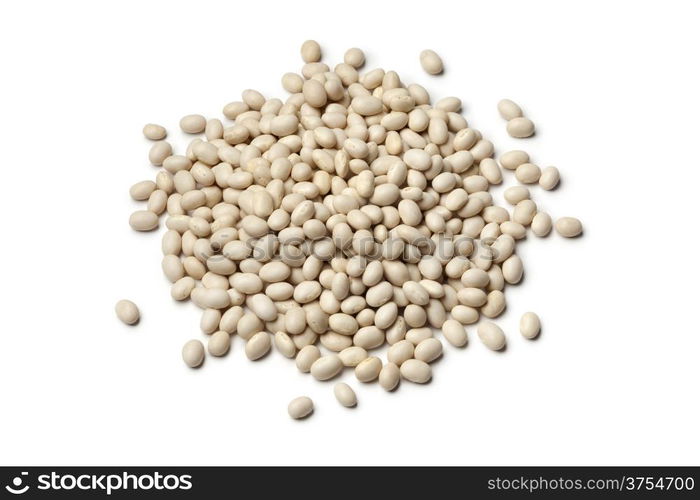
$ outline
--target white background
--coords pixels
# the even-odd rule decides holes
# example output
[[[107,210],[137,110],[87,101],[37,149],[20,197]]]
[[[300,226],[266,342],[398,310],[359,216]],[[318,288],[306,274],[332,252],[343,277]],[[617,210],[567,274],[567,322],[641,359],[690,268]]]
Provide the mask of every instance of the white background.
[[[2,180],[2,313],[0,319],[0,464],[698,464],[700,460],[698,281],[699,90],[697,13],[690,2],[460,2],[424,2],[154,2],[10,2],[0,7]],[[585,222],[583,239],[531,238],[517,248],[527,266],[524,283],[508,289],[508,312],[498,321],[508,333],[509,348],[502,355],[486,350],[469,326],[470,344],[463,350],[448,347],[426,387],[403,383],[395,394],[356,381],[350,370],[343,377],[356,388],[360,402],[354,411],[340,407],[332,395],[332,383],[318,383],[276,352],[256,363],[248,362],[236,337],[229,357],[207,360],[202,370],[186,369],[179,354],[185,340],[202,337],[196,307],[174,303],[160,268],[160,233],[138,234],[128,229],[128,214],[138,206],[126,192],[134,181],[155,177],[140,128],[149,121],[166,125],[178,153],[184,151],[176,121],[188,112],[220,117],[222,106],[250,87],[281,98],[280,75],[300,69],[299,45],[306,37],[321,41],[325,61],[334,66],[351,45],[365,49],[369,68],[397,69],[404,81],[424,84],[435,97],[460,96],[468,122],[494,141],[499,153],[516,147],[528,150],[537,164],[559,166],[563,181],[556,192],[533,189],[535,202],[555,216],[575,215]],[[494,105],[503,96],[517,100],[537,125],[537,138],[520,140],[509,138]],[[117,322],[112,306],[125,296],[140,304],[143,321],[134,329]],[[518,317],[527,310],[538,311],[544,324],[541,339],[528,342],[517,333]],[[316,414],[303,422],[287,417],[287,401],[304,393],[316,400]],[[430,46],[445,60],[445,76],[433,78],[420,71],[418,52]]]

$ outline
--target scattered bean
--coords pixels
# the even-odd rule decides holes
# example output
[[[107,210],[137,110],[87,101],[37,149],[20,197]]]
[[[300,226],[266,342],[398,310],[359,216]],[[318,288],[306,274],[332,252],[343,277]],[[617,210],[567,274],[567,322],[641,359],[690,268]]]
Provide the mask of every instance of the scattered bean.
[[[520,332],[525,338],[532,339],[536,338],[540,332],[541,326],[539,317],[533,312],[527,312],[523,314],[520,320]]]
[[[583,230],[581,222],[579,219],[572,217],[561,217],[555,222],[554,226],[557,232],[562,236],[569,238],[575,237],[581,234]]]
[[[288,412],[291,418],[296,419],[301,419],[306,417],[312,413],[314,409],[314,403],[310,398],[305,396],[301,396],[294,399],[289,403],[288,408]]]
[[[339,403],[344,406],[349,408],[357,405],[357,398],[355,393],[351,387],[348,384],[340,382],[334,386],[334,394]]]
[[[140,317],[140,312],[138,308],[135,303],[131,301],[126,299],[122,299],[117,302],[115,307],[115,311],[118,318],[123,322],[128,325],[134,325],[139,321]]]

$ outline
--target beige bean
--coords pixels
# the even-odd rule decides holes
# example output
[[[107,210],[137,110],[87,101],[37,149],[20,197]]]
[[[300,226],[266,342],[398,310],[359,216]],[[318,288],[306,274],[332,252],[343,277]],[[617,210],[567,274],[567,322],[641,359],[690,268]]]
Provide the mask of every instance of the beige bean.
[[[353,338],[353,344],[367,350],[379,347],[385,342],[385,335],[383,331],[374,326],[369,325],[360,328]]]
[[[204,116],[196,114],[186,115],[187,116],[182,117],[179,124],[182,131],[189,134],[198,134],[204,131],[206,126],[206,119]]]
[[[398,385],[400,378],[400,370],[398,366],[393,363],[386,363],[382,368],[379,374],[378,379],[380,386],[387,391],[393,391]]]
[[[541,171],[539,167],[531,163],[524,163],[517,167],[515,171],[515,176],[518,181],[524,184],[530,184],[537,183],[539,180],[541,175]]]
[[[308,373],[310,371],[311,367],[321,356],[320,350],[314,345],[307,345],[299,350],[296,356],[296,365],[299,370],[304,373]]]
[[[497,107],[499,113],[501,117],[505,120],[509,121],[515,118],[522,117],[523,113],[519,105],[513,101],[509,99],[503,99],[498,102]]]
[[[422,327],[420,328],[413,328],[407,331],[406,334],[405,340],[411,342],[414,346],[419,344],[423,340],[424,340],[433,336],[432,330],[427,327]]]
[[[274,335],[274,342],[275,346],[280,353],[287,358],[294,359],[296,355],[297,350],[295,345],[287,333],[281,331],[277,331]]]
[[[322,356],[315,361],[314,361],[310,368],[311,375],[318,380],[323,381],[328,380],[338,375],[343,370],[343,364],[339,356],[335,354]]]
[[[355,367],[362,361],[368,357],[367,351],[363,348],[358,346],[351,346],[346,348],[339,352],[338,356],[339,356],[344,366],[349,367]]]
[[[502,154],[499,159],[499,161],[502,167],[509,170],[516,170],[521,164],[529,162],[530,159],[528,154],[526,152],[519,150],[513,150]]]
[[[355,368],[355,373],[356,377],[360,382],[367,383],[377,379],[382,368],[382,361],[377,357],[368,357],[359,363]]]
[[[181,301],[190,298],[191,294],[196,286],[196,282],[193,278],[189,276],[185,276],[175,282],[171,288],[171,296],[174,300]]]
[[[351,387],[347,383],[339,382],[334,387],[334,394],[339,403],[343,406],[348,408],[353,407],[357,405],[357,398],[355,393]]]
[[[443,64],[442,60],[438,54],[435,51],[428,49],[421,51],[419,59],[420,59],[420,64],[424,71],[431,75],[435,75],[439,74],[443,72]]]
[[[154,143],[150,148],[148,157],[152,165],[159,166],[163,165],[166,159],[172,155],[172,146],[166,141],[162,140]]]
[[[143,133],[146,138],[150,140],[157,141],[164,139],[167,135],[167,131],[163,126],[156,124],[148,123],[143,128]]]
[[[455,347],[462,347],[468,343],[468,337],[466,331],[462,323],[456,320],[452,319],[446,321],[443,325],[442,330],[446,340]]]
[[[270,124],[270,132],[279,137],[284,137],[296,133],[299,125],[299,119],[294,115],[281,115],[273,118]]]
[[[258,293],[258,294],[252,295],[246,303],[251,310],[263,321],[274,321],[278,315],[277,310],[272,300],[267,295]]]
[[[535,132],[535,127],[533,122],[529,119],[525,117],[517,117],[508,121],[506,127],[508,134],[515,138],[526,138],[532,136]]]
[[[428,304],[430,298],[428,292],[418,283],[414,281],[406,281],[402,286],[403,291],[410,302],[414,304],[423,306]]]
[[[364,53],[361,49],[357,48],[350,48],[345,52],[344,57],[344,62],[354,68],[359,68],[363,65],[365,61],[365,57]]]
[[[464,288],[458,291],[458,299],[462,305],[465,305],[471,307],[480,307],[486,303],[486,293],[482,290],[478,288]]]
[[[372,307],[379,307],[389,301],[393,296],[393,288],[389,282],[384,281],[368,289],[365,295],[366,304]]]
[[[428,338],[418,343],[415,348],[414,355],[415,359],[429,363],[440,357],[442,354],[443,349],[442,344],[437,338]]]
[[[305,304],[313,301],[319,297],[322,290],[321,286],[318,282],[314,281],[303,281],[297,285],[294,291],[294,300],[301,304]]]
[[[495,159],[489,158],[484,158],[479,164],[479,170],[481,174],[487,179],[489,183],[493,185],[501,183],[503,179],[501,170],[498,164]]]
[[[400,373],[402,377],[411,382],[418,383],[427,383],[432,377],[432,370],[429,364],[428,364],[423,361],[415,359],[410,359],[403,363],[400,368]]]
[[[144,180],[146,181],[141,181],[131,186],[129,193],[132,199],[139,201],[143,201],[148,199],[152,193],[156,190],[156,183],[149,180]]]
[[[185,275],[185,270],[182,262],[179,256],[173,255],[166,255],[162,260],[162,269],[167,279],[172,283],[174,283]]]
[[[314,408],[313,402],[310,398],[305,396],[301,396],[294,399],[289,403],[288,408],[288,413],[291,418],[296,419],[302,419],[308,416],[313,412]]]
[[[498,290],[493,290],[488,293],[486,302],[480,309],[481,314],[489,318],[494,318],[500,315],[504,310],[506,306],[505,297],[502,291]]]
[[[209,353],[214,356],[222,356],[226,354],[229,350],[230,346],[230,337],[228,332],[222,331],[217,331],[210,336],[208,342],[207,348]]]
[[[140,312],[138,308],[135,303],[131,301],[126,299],[122,299],[117,302],[115,306],[115,312],[119,320],[128,325],[134,325],[139,321],[140,317]]]
[[[382,111],[383,107],[381,100],[375,97],[367,95],[356,96],[352,101],[352,107],[355,112],[363,116],[370,116],[378,114]]]
[[[415,346],[409,340],[400,340],[390,347],[387,353],[387,358],[389,362],[400,366],[407,360],[413,358]]]
[[[491,350],[498,351],[504,348],[506,344],[506,339],[503,331],[497,324],[490,322],[482,322],[477,327],[477,333],[481,341]]]
[[[214,309],[205,309],[201,317],[200,324],[200,328],[204,334],[211,334],[218,330],[219,325],[222,317],[221,311]]]
[[[572,217],[561,217],[555,222],[554,226],[557,232],[562,236],[569,238],[575,237],[580,235],[583,230],[581,221],[579,219]]]
[[[429,154],[425,151],[421,149],[417,149],[413,148],[415,149],[410,149],[404,153],[403,159],[407,166],[420,171],[424,171],[431,167],[432,162]]]
[[[159,224],[159,218],[155,213],[143,210],[139,210],[132,213],[129,219],[129,223],[132,228],[137,231],[150,231],[157,228]]]
[[[167,206],[168,198],[168,194],[164,191],[160,189],[152,192],[148,199],[147,210],[152,212],[158,215],[160,215],[166,210]]]
[[[560,174],[558,169],[554,166],[550,166],[543,169],[540,176],[539,180],[539,184],[543,189],[547,190],[551,190],[555,188],[558,184],[560,179]]]
[[[334,314],[331,314],[329,318],[329,327],[334,331],[343,335],[351,336],[355,334],[359,327],[356,319],[350,315],[342,313],[338,313]]]
[[[527,187],[523,186],[513,186],[508,188],[504,192],[504,197],[509,204],[513,205],[517,205],[520,201],[530,199],[530,192]]]
[[[454,306],[450,313],[452,317],[463,325],[473,324],[477,322],[479,318],[479,313],[478,309],[468,306],[459,304]]]
[[[319,108],[325,105],[327,101],[327,95],[323,85],[318,80],[311,79],[304,82],[302,91],[305,99],[308,104],[316,108]]]
[[[267,354],[271,347],[271,341],[270,336],[266,331],[261,331],[256,333],[246,342],[245,351],[247,357],[251,360],[255,360],[259,359]]]
[[[506,234],[517,240],[523,239],[527,233],[525,226],[517,222],[511,221],[506,221],[500,224],[500,229],[501,233]]]
[[[295,94],[302,92],[303,84],[304,80],[301,76],[295,73],[285,73],[282,77],[282,85],[285,90],[290,93]]]
[[[502,263],[502,268],[503,276],[506,282],[510,284],[516,284],[520,282],[522,278],[523,274],[523,267],[522,260],[516,255],[512,255]]]
[[[541,328],[541,324],[538,315],[533,312],[527,312],[523,314],[520,320],[519,326],[521,334],[526,338],[530,339],[534,339],[539,335]]]
[[[192,339],[185,344],[182,349],[182,357],[186,365],[192,368],[197,368],[203,363],[205,355],[204,347],[201,341]]]
[[[208,308],[223,309],[229,307],[231,303],[230,297],[225,290],[217,288],[209,288],[199,287],[192,290],[191,297],[194,303],[203,309]]]
[[[263,330],[264,325],[261,319],[257,317],[254,313],[243,313],[240,317],[236,326],[236,331],[241,338],[248,340],[252,338],[257,333]]]
[[[319,44],[314,40],[306,40],[302,45],[300,51],[302,59],[306,63],[313,63],[317,62],[321,60],[321,49]]]
[[[534,234],[539,237],[543,237],[548,235],[551,231],[552,225],[552,219],[547,213],[543,212],[537,212],[533,219],[531,224],[531,228]]]
[[[247,104],[250,109],[255,111],[259,111],[265,103],[265,97],[259,92],[253,89],[247,89],[242,92],[242,100]]]
[[[236,333],[238,325],[238,323],[244,315],[244,311],[242,307],[238,306],[234,306],[229,309],[224,313],[222,314],[221,319],[219,326],[220,329],[226,331],[230,334]]]
[[[533,219],[537,212],[537,206],[532,200],[526,199],[517,203],[513,212],[513,221],[521,224],[525,226],[530,225]]]

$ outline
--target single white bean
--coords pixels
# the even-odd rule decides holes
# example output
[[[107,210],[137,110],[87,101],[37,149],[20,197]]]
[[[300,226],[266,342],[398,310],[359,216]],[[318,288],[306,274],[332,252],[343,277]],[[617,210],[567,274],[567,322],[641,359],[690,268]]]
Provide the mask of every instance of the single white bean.
[[[204,131],[206,124],[206,119],[204,116],[196,114],[191,114],[183,117],[180,121],[180,127],[185,133],[192,134],[198,134]]]
[[[314,40],[306,40],[302,45],[300,50],[303,61],[307,63],[313,63],[317,62],[321,60],[321,49],[319,44]]]
[[[533,219],[531,224],[531,228],[534,234],[539,237],[543,237],[548,235],[551,231],[552,225],[552,221],[551,216],[544,212],[537,212]]]
[[[432,370],[429,364],[423,361],[415,359],[409,359],[400,366],[400,373],[402,377],[411,382],[418,383],[427,383],[432,377]]]
[[[515,138],[526,138],[532,136],[535,132],[535,127],[533,122],[529,119],[525,117],[517,117],[508,121],[506,128],[509,135]]]
[[[400,378],[400,369],[396,364],[392,363],[388,363],[383,366],[378,378],[379,383],[381,387],[387,391],[393,391],[397,386],[399,382]]]
[[[182,351],[182,357],[186,365],[193,368],[199,367],[203,363],[205,355],[204,347],[201,341],[193,339],[184,344]]]
[[[468,340],[467,334],[463,324],[456,320],[451,319],[446,321],[443,325],[442,330],[446,340],[455,347],[462,347],[467,344]]]
[[[477,333],[481,341],[490,349],[496,351],[502,350],[506,344],[506,339],[503,331],[497,324],[490,322],[481,322],[477,328]]]
[[[415,348],[414,355],[415,359],[430,363],[442,355],[443,348],[441,342],[435,338],[429,338],[421,341]]]
[[[115,306],[115,311],[118,319],[128,325],[134,325],[139,321],[140,317],[140,312],[138,308],[135,303],[131,301],[126,299],[122,299],[117,302]]]
[[[322,356],[312,363],[310,370],[313,377],[321,381],[329,380],[339,374],[343,368],[343,364],[339,356],[334,354]]]
[[[245,351],[247,357],[251,360],[255,360],[259,359],[267,354],[271,347],[271,341],[270,336],[266,331],[261,331],[256,333],[246,342]]]
[[[299,370],[304,373],[308,373],[310,370],[314,362],[318,360],[321,356],[320,350],[314,345],[307,345],[299,350],[296,356],[296,365]]]
[[[334,394],[339,403],[345,407],[353,407],[357,405],[357,398],[355,393],[351,387],[347,383],[339,382],[334,387]]]
[[[301,396],[294,399],[289,403],[288,408],[288,413],[291,418],[296,419],[300,419],[304,418],[308,416],[313,412],[314,408],[313,402],[310,398],[305,396]]]
[[[148,123],[143,128],[143,133],[146,138],[150,140],[157,141],[164,139],[167,135],[167,130],[163,126],[156,124]]]
[[[222,356],[226,354],[229,350],[230,346],[230,336],[228,332],[222,331],[217,331],[210,336],[208,342],[207,348],[209,353],[214,356]]]
[[[419,57],[421,66],[428,74],[432,75],[436,75],[442,73],[443,69],[443,64],[442,60],[438,54],[434,50],[426,49],[421,52]]]
[[[509,99],[503,99],[498,102],[497,107],[498,111],[500,115],[503,119],[508,121],[523,116],[522,110],[518,104],[513,101]]]
[[[554,226],[557,232],[562,236],[569,238],[575,237],[580,235],[583,230],[581,221],[579,219],[572,217],[561,217],[555,222]]]
[[[560,174],[558,169],[554,166],[550,166],[543,169],[540,176],[539,180],[539,184],[543,189],[547,190],[551,190],[555,188],[558,184],[560,179]]]
[[[521,318],[519,325],[521,334],[526,338],[533,339],[537,337],[540,333],[541,325],[538,315],[533,312],[525,312]]]
[[[372,356],[365,359],[358,364],[355,368],[355,375],[358,380],[365,383],[373,381],[377,379],[382,368],[382,361],[377,357]]]

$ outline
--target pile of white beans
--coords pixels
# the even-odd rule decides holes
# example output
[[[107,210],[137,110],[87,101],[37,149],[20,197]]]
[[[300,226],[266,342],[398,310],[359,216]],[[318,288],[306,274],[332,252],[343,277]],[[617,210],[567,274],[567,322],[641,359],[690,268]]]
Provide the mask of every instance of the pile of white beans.
[[[428,92],[418,84],[404,84],[397,73],[377,68],[359,73],[366,60],[362,51],[353,47],[333,70],[321,61],[321,49],[315,41],[306,41],[300,50],[304,63],[300,73],[283,74],[282,86],[291,95],[284,101],[249,90],[223,108],[226,121],[194,114],[183,117],[179,125],[185,133],[195,135],[181,154],[175,154],[163,126],[148,123],[142,133],[154,142],[149,153],[150,163],[162,168],[154,178],[131,186],[131,198],[147,202],[147,208],[133,213],[129,222],[136,231],[154,231],[164,213],[167,230],[162,237],[163,273],[172,284],[171,295],[177,301],[190,300],[202,309],[201,327],[207,346],[197,339],[188,341],[181,352],[187,366],[200,367],[206,355],[225,356],[235,333],[246,341],[245,354],[253,361],[265,356],[273,346],[283,355],[294,360],[298,369],[322,381],[333,379],[346,368],[352,368],[359,383],[377,382],[388,391],[395,390],[401,378],[414,383],[427,383],[432,377],[431,362],[442,356],[443,344],[436,334],[455,347],[467,345],[466,325],[477,324],[478,337],[489,349],[500,350],[506,346],[505,332],[491,320],[505,311],[505,286],[520,283],[524,265],[515,251],[517,242],[531,232],[540,238],[550,234],[553,219],[531,200],[530,184],[553,190],[560,178],[556,167],[539,168],[523,150],[510,151],[493,160],[495,146],[461,116],[461,99],[447,96],[432,104]],[[531,136],[535,128],[513,101],[502,100],[497,109],[509,122],[508,132],[517,137]],[[506,189],[504,195],[512,210],[495,204],[488,188],[503,181],[503,169],[512,171],[520,185]],[[583,232],[579,220],[564,216],[553,225],[562,236],[573,237]],[[540,331],[540,319],[530,311],[523,316],[520,325],[522,336],[533,339]],[[443,72],[441,57],[429,50],[420,53],[420,63],[430,75]],[[312,412],[313,401],[303,396],[289,403],[289,414],[297,419]],[[121,300],[116,313],[125,323],[136,324],[139,314],[135,304]],[[356,405],[355,392],[346,384],[338,384],[333,392],[344,407]],[[385,361],[371,353],[388,343]]]

